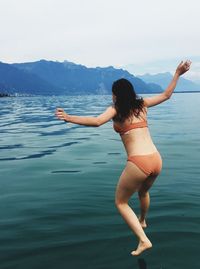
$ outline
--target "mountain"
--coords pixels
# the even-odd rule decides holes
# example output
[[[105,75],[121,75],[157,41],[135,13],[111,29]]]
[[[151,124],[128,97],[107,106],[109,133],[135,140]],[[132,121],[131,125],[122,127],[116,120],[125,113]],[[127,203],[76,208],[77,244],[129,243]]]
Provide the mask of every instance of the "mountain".
[[[172,79],[173,77],[171,73],[167,72],[165,73],[159,73],[155,75],[147,74],[141,76],[137,76],[146,82],[147,83],[155,83],[159,85],[164,89],[166,88]],[[200,91],[200,86],[189,80],[182,77],[180,77],[179,81],[175,90],[175,92],[184,91]]]
[[[145,83],[145,82],[126,71],[122,69],[117,69],[111,66],[103,68],[99,67],[93,68],[88,68],[85,66],[66,61],[62,62],[41,60],[34,62],[12,64],[12,66],[30,74],[34,74],[55,87],[58,87],[62,89],[62,94],[110,94],[113,81],[114,81],[120,78],[125,78],[131,81],[133,84],[137,93],[144,93],[161,92],[162,88],[158,85]]]
[[[29,95],[30,94],[52,94],[56,91],[55,90],[59,91],[59,89],[58,89],[40,77],[35,74],[28,72],[24,70],[21,70],[13,66],[13,65],[0,62],[0,92],[2,93],[13,94],[17,93]]]

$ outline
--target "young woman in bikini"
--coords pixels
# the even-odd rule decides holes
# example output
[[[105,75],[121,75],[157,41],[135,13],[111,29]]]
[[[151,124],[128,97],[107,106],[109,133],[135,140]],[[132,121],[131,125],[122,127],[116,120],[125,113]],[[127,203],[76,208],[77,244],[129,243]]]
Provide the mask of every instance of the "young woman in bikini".
[[[162,165],[162,159],[151,138],[147,123],[147,108],[153,106],[157,105],[169,99],[173,92],[180,76],[189,70],[191,62],[187,61],[179,64],[171,82],[164,92],[152,97],[142,98],[138,98],[131,83],[125,79],[119,79],[113,83],[112,90],[113,106],[108,107],[105,112],[96,117],[74,116],[65,113],[63,109],[58,108],[56,112],[58,119],[77,124],[97,127],[107,122],[112,119],[115,131],[119,133],[127,153],[127,163],[119,179],[116,190],[115,201],[116,206],[125,221],[139,240],[137,249],[131,252],[132,255],[136,256],[140,254],[145,250],[151,248],[152,244],[146,235],[143,229],[147,226],[145,221],[150,203],[149,190],[157,177],[161,171]],[[141,210],[140,217],[138,218],[127,202],[136,191],[138,192]]]

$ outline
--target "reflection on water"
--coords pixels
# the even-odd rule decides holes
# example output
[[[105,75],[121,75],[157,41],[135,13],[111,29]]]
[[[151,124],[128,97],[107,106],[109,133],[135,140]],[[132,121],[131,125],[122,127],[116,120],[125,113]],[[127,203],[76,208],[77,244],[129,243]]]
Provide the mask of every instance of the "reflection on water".
[[[138,259],[138,261],[139,269],[148,269],[146,263],[147,262],[143,259]]]
[[[59,122],[54,115],[56,107],[64,107],[68,113],[82,115],[99,115],[111,102],[111,96],[79,96],[12,98],[2,98],[0,105],[0,166],[1,170],[0,207],[1,218],[0,223],[0,260],[1,268],[25,269],[32,268],[115,269],[129,268],[150,269],[178,268],[185,269],[191,267],[195,269],[200,268],[200,263],[198,259],[200,234],[200,219],[199,206],[200,202],[199,159],[200,146],[199,142],[200,122],[197,115],[200,115],[200,94],[175,94],[172,99],[159,106],[149,108],[148,120],[153,139],[163,157],[163,171],[151,191],[151,206],[148,219],[148,227],[146,231],[153,244],[153,248],[137,258],[129,254],[137,245],[136,239],[118,213],[114,205],[114,195],[117,182],[126,162],[126,155],[119,136],[112,130],[112,121],[98,128],[79,126],[68,123]],[[139,205],[135,195],[130,203],[139,214]]]

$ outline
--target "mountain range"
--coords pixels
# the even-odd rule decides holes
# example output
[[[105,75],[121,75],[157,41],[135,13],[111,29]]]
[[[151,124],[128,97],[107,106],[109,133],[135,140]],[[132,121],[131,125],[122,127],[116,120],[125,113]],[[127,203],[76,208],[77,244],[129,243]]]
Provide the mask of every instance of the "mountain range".
[[[131,74],[127,71],[122,69],[117,69],[111,66],[103,68],[99,67],[93,68],[88,68],[85,66],[66,61],[62,62],[41,60],[34,62],[9,64],[0,62],[0,92],[5,92],[11,94],[39,94],[44,95],[48,94],[52,95],[63,95],[68,94],[72,95],[81,94],[111,94],[112,82],[120,78],[125,78],[131,81],[133,84],[137,93],[145,93],[160,92],[163,90],[160,86],[153,83],[147,83]]]
[[[13,94],[24,95],[71,95],[94,94],[111,94],[112,82],[120,78],[125,78],[131,81],[137,93],[157,93],[162,92],[170,80],[172,76],[170,73],[158,74],[158,76],[154,76],[147,74],[143,76],[137,77],[123,69],[118,69],[111,66],[102,68],[104,67],[89,68],[83,65],[77,64],[67,61],[62,62],[54,61],[40,60],[40,61],[21,63],[17,63],[11,64],[0,62],[0,96],[6,94],[15,95]],[[179,89],[183,90],[184,89],[191,90],[191,85],[193,85],[192,91],[194,88],[194,83],[188,80],[181,79],[181,81]]]

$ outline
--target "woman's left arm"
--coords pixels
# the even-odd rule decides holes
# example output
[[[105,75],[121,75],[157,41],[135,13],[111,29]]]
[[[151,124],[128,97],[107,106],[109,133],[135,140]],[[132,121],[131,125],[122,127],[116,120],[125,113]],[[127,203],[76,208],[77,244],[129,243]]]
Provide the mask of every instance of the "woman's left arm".
[[[110,106],[103,113],[96,117],[86,116],[80,116],[70,115],[65,112],[62,108],[57,108],[56,113],[55,113],[58,119],[68,122],[81,125],[89,126],[98,127],[112,119],[116,114],[116,111],[114,107]]]

